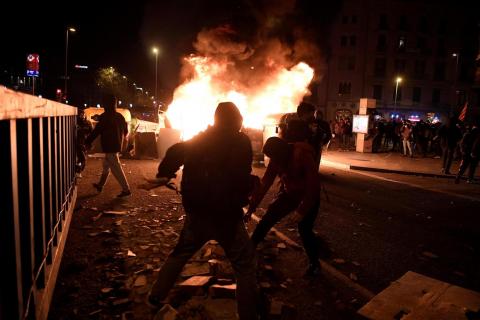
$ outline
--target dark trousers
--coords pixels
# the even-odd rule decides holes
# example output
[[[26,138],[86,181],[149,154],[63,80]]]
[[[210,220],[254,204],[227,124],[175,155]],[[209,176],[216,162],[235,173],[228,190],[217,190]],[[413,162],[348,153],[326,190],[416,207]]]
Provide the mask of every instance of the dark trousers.
[[[454,151],[455,151],[455,148],[445,147],[443,149],[443,167],[442,167],[445,173],[446,173],[450,172],[450,168],[452,163]]]
[[[255,229],[251,238],[255,246],[261,242],[272,227],[284,217],[296,209],[302,200],[298,197],[292,196],[285,192],[280,192],[277,197],[269,206],[266,212]],[[313,231],[315,220],[317,216],[320,205],[319,199],[298,224],[298,230],[301,237],[304,248],[311,263],[318,264],[319,254],[319,248],[317,238]]]
[[[238,220],[238,222],[223,224],[217,221],[213,222],[197,221],[201,219],[190,219],[187,215],[180,237],[176,246],[165,262],[160,271],[158,277],[151,290],[151,295],[161,300],[165,299],[188,260],[208,241],[212,239],[218,241],[223,248],[232,265],[236,279],[237,284],[236,295],[239,318],[242,320],[250,320],[257,319],[258,301],[258,295],[256,277],[256,269],[255,252],[249,237],[243,221]],[[229,211],[224,214],[231,214]]]
[[[457,176],[458,180],[463,175],[467,168],[469,168],[468,179],[473,181],[476,168],[478,166],[479,160],[478,158],[473,158],[469,155],[471,154],[466,154],[464,155],[463,155],[462,159]]]

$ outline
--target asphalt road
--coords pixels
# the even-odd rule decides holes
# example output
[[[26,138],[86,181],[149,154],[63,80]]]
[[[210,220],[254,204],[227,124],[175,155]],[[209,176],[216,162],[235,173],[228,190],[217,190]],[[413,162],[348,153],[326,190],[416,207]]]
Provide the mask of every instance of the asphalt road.
[[[480,276],[479,185],[456,184],[450,179],[442,179],[348,171],[323,167],[320,172],[323,183],[321,210],[315,229],[329,244],[333,254],[326,261],[353,283],[357,284],[376,294],[410,270],[480,292]],[[89,159],[84,176],[79,183],[78,208],[74,214],[50,313],[50,319],[108,319],[119,317],[129,310],[135,314],[135,319],[145,319],[140,315],[145,312],[144,295],[154,276],[148,274],[147,286],[136,289],[129,284],[147,263],[159,267],[176,241],[176,236],[163,237],[159,230],[170,229],[173,235],[181,229],[183,211],[179,202],[179,196],[169,189],[157,189],[155,195],[135,187],[143,181],[143,177],[152,177],[155,173],[158,162],[154,160],[121,160],[133,191],[132,197],[121,201],[113,200],[120,189],[112,177],[101,195],[97,195],[90,184],[98,179],[100,164],[99,159]],[[269,293],[271,297],[293,304],[298,312],[298,319],[353,319],[357,310],[368,300],[350,287],[328,275],[314,281],[301,277],[307,265],[305,254],[287,245],[287,249],[281,249],[274,260],[261,262],[272,266],[274,271],[260,272],[260,281],[268,281],[273,287]],[[293,240],[300,243],[295,225],[287,217],[275,227]],[[121,217],[98,214],[104,210],[128,210],[128,214]],[[264,246],[273,247],[283,241],[274,236],[268,236]],[[113,300],[129,297],[130,304],[112,307]],[[265,208],[275,195],[274,187],[261,205]],[[124,283],[112,274],[112,270],[118,270],[125,279]],[[108,287],[116,288],[106,296],[101,290]],[[136,253],[137,257],[125,257],[127,249]],[[254,167],[254,173],[263,175],[264,168]],[[251,231],[255,225],[252,221],[248,226]]]
[[[325,190],[322,194],[321,215],[317,222],[317,230],[330,244],[335,253],[333,258],[344,259],[346,263],[336,263],[332,259],[332,264],[347,274],[354,273],[360,284],[376,294],[409,270],[475,290],[480,290],[480,209],[479,185],[455,185],[452,180],[444,179],[345,171],[325,167],[321,169]]]

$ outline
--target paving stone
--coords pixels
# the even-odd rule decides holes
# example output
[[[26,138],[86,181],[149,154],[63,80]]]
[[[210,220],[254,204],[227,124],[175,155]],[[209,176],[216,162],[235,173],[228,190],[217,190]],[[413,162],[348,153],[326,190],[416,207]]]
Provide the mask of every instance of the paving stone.
[[[191,295],[202,295],[205,293],[205,289],[209,286],[208,285],[212,283],[214,279],[212,276],[194,276],[179,284],[179,288],[184,291],[190,294]]]
[[[210,296],[214,298],[235,298],[236,284],[224,285],[215,284],[215,285],[210,286],[209,291]]]

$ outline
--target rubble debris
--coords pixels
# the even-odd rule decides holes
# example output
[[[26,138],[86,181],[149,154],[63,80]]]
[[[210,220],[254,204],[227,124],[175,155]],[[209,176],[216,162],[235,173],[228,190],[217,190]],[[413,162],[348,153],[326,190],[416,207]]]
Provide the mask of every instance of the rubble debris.
[[[139,287],[144,286],[147,284],[147,279],[145,275],[141,275],[137,277],[135,281],[133,286],[135,287]]]
[[[128,303],[131,301],[127,298],[121,298],[123,299],[118,299],[112,302],[112,305],[115,306],[123,305]]]
[[[236,284],[224,285],[215,284],[215,285],[210,286],[209,291],[210,296],[216,298],[230,298],[234,299],[235,298]]]
[[[125,215],[129,213],[126,211],[115,211],[111,210],[109,211],[104,211],[103,213],[111,215]]]
[[[422,255],[423,255],[429,258],[435,259],[439,258],[437,257],[439,256],[433,253],[428,251],[424,251],[423,253],[422,251]]]
[[[128,248],[127,255],[127,256],[132,257],[136,257],[136,254],[130,250]]]
[[[165,304],[157,313],[153,319],[154,320],[173,320],[177,319],[178,315],[178,313],[171,305],[167,304]]]
[[[193,276],[179,284],[179,287],[191,295],[202,295],[205,293],[205,289],[209,286],[208,285],[212,283],[214,279],[212,276]]]
[[[204,275],[208,275],[210,272],[210,267],[208,263],[189,263],[191,264],[186,264],[181,274],[182,277],[188,277]]]

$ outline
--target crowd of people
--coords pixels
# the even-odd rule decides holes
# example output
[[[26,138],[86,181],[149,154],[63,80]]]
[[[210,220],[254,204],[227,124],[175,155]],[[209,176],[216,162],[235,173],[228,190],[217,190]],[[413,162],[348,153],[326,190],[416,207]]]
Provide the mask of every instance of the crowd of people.
[[[461,160],[460,169],[455,180],[457,184],[468,167],[469,170],[467,182],[473,181],[476,167],[478,163],[480,148],[478,129],[478,119],[471,124],[466,124],[455,117],[451,117],[444,123],[438,122],[434,123],[421,120],[417,121],[399,120],[393,120],[389,121],[381,120],[375,122],[371,135],[373,140],[372,145],[372,152],[400,152],[406,157],[427,157],[442,158],[441,172],[445,174],[452,174],[451,169],[453,160]]]

